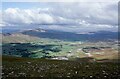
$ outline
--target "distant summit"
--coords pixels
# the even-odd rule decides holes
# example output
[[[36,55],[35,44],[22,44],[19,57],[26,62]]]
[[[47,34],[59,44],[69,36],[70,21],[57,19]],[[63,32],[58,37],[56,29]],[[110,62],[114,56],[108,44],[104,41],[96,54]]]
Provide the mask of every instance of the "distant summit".
[[[39,28],[35,28],[37,29],[27,29],[19,32],[22,32],[20,33],[27,32],[46,32],[46,30]]]
[[[83,32],[75,33],[62,31],[52,30],[46,30],[39,28],[35,29],[33,29],[21,32],[23,34],[37,37],[42,38],[56,39],[60,40],[69,41],[92,41],[90,42],[99,41],[103,41],[114,40],[112,39],[117,40],[118,38],[118,32],[105,31],[91,32]]]

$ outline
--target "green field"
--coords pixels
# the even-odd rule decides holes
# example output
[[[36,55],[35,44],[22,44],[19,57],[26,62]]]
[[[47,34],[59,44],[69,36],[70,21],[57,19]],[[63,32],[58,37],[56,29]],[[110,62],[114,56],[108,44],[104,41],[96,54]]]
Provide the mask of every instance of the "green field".
[[[89,56],[85,53],[90,53],[92,57],[96,59],[96,60],[101,59],[118,59],[118,52],[117,45],[114,44],[114,45],[107,44],[106,42],[103,42],[103,44],[99,43],[100,42],[94,43],[86,42],[79,44],[80,43],[79,41],[73,42],[62,41],[58,40],[53,40],[51,43],[49,39],[45,39],[47,40],[39,40],[39,42],[35,42],[21,43],[4,43],[1,45],[3,50],[3,55],[10,55],[19,57],[23,57],[38,58],[49,58],[60,57],[64,57],[64,56],[68,58],[68,59],[81,58],[87,57]]]
[[[74,44],[72,43],[76,44],[80,42],[70,42],[57,40],[45,39],[42,38],[38,41],[29,42],[23,43],[4,43],[2,44],[3,54],[7,55],[11,55],[23,57],[26,57],[39,58],[46,56],[50,57],[53,56],[51,57],[58,56],[67,56],[69,52],[69,51],[74,52],[76,51],[74,50],[77,50],[80,46],[78,47],[70,44]]]

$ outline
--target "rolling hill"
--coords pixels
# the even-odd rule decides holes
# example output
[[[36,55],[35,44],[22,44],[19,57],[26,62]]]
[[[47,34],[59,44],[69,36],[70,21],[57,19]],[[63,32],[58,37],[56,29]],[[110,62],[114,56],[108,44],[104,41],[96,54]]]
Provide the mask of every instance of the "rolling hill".
[[[24,43],[28,42],[39,41],[40,39],[40,38],[33,36],[25,35],[21,33],[14,33],[12,34],[9,33],[5,34],[0,34],[0,37],[3,37],[1,38],[0,39],[2,42],[3,43]]]

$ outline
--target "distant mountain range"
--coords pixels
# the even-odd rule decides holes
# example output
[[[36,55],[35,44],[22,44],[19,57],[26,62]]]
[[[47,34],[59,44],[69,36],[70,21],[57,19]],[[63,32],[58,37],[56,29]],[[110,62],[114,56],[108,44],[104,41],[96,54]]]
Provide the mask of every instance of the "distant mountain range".
[[[1,35],[3,36],[3,42],[24,42],[28,41],[27,42],[39,40],[40,38],[44,38],[55,39],[67,41],[89,41],[93,42],[100,41],[104,41],[117,40],[118,38],[118,32],[102,31],[97,32],[81,33],[77,33],[67,32],[52,30],[46,30],[38,28],[39,29],[32,29],[16,32],[12,33],[8,33],[0,34]]]
[[[118,32],[103,31],[96,32],[82,33],[78,33],[66,32],[60,31],[50,30],[36,29],[34,30],[29,30],[21,32],[23,34],[27,35],[34,36],[42,38],[58,39],[60,40],[71,41],[103,41],[114,40],[118,39]]]

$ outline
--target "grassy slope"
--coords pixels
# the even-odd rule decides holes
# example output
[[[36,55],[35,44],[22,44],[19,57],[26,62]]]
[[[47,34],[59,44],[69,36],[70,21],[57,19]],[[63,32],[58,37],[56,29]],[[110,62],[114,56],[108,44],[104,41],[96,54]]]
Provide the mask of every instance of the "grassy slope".
[[[40,38],[32,36],[21,34],[18,33],[18,34],[7,35],[7,36],[0,34],[0,36],[3,38],[1,39],[0,40],[2,40],[3,43],[24,43],[28,42],[39,41],[40,39]]]
[[[53,79],[57,77],[61,77],[65,78],[69,77],[73,79],[77,79],[77,78],[79,79],[84,77],[85,78],[91,78],[91,77],[96,79],[101,78],[99,79],[103,78],[110,79],[113,79],[111,78],[116,79],[120,78],[119,72],[120,64],[116,63],[83,63],[72,61],[64,61],[54,60],[40,59],[24,58],[15,57],[7,56],[3,56],[3,78],[8,77],[47,77],[47,79]]]

